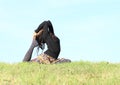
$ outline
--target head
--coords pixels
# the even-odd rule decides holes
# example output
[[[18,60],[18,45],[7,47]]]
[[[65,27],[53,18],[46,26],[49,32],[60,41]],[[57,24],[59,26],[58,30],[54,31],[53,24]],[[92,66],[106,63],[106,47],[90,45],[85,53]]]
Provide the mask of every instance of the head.
[[[43,48],[44,42],[44,41],[42,37],[43,36],[37,36],[36,38],[36,42],[37,41],[40,48],[43,49],[45,48]]]

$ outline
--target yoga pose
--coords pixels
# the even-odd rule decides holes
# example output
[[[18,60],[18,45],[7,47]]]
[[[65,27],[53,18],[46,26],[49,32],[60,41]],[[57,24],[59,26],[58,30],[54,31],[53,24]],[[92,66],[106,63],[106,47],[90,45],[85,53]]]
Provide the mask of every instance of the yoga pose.
[[[24,59],[22,60],[25,62],[33,61],[45,64],[49,64],[55,62],[57,59],[59,55],[60,51],[60,42],[59,38],[55,35],[53,27],[51,21],[44,21],[44,23],[43,21],[35,31],[34,35],[33,36],[33,40],[31,45],[29,49],[25,55]],[[32,60],[31,59],[32,54],[35,47],[39,46],[39,48],[44,49],[44,44],[46,43],[48,49],[43,53],[41,54],[36,58]]]

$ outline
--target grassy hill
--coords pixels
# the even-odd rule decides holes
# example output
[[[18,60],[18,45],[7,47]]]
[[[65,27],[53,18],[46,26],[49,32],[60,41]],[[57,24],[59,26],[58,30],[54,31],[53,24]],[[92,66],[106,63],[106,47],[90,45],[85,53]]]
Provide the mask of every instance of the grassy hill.
[[[96,63],[88,62],[79,61],[81,62],[76,62],[60,64],[45,65],[41,65],[37,63],[20,63],[12,64],[0,63],[0,85],[120,85],[120,64],[114,64],[106,62],[100,62]]]

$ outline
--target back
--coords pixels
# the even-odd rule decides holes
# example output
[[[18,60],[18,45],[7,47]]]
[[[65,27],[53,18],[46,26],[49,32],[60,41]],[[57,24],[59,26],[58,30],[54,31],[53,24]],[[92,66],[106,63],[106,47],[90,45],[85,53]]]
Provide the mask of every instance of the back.
[[[55,36],[50,34],[51,35],[47,37],[45,42],[46,42],[48,48],[46,52],[44,52],[52,57],[57,58],[59,54],[61,49],[60,48],[60,42],[59,38]]]

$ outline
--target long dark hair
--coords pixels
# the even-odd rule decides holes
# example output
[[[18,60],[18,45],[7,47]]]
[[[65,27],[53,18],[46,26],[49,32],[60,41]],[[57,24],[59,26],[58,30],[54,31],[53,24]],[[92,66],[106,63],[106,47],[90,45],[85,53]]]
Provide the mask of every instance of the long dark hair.
[[[45,47],[45,41],[44,43],[43,36],[43,31],[42,34],[41,34],[38,36],[36,36],[36,41],[38,42],[38,46],[36,51],[37,53],[38,56],[39,50],[40,47],[43,51]]]
[[[36,39],[40,48],[42,49],[42,44],[45,43],[43,37],[43,32],[41,35],[37,36],[36,35]]]

